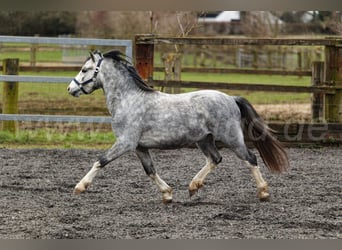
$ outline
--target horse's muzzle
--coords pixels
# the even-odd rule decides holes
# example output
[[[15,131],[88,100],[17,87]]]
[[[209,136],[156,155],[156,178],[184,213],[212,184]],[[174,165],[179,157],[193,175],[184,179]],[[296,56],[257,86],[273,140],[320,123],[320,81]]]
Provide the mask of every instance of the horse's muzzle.
[[[79,97],[81,93],[81,92],[78,86],[74,87],[76,86],[72,86],[73,81],[67,88],[68,93],[73,96],[75,97]]]

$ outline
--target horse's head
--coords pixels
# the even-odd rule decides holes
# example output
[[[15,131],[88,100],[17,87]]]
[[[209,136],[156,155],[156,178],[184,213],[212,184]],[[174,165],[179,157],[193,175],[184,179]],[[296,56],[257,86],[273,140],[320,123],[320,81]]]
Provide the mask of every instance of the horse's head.
[[[101,87],[101,85],[98,80],[98,75],[103,58],[101,53],[97,52],[93,53],[91,52],[89,57],[86,61],[81,70],[76,77],[72,80],[67,89],[69,93],[70,94],[76,97],[80,96],[82,94],[89,94],[93,92],[95,90]]]

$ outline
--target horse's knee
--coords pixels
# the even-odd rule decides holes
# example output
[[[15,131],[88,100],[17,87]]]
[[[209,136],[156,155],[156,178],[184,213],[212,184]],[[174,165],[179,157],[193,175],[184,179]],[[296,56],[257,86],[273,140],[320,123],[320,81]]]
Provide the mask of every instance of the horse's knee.
[[[104,155],[100,157],[99,157],[98,161],[100,165],[98,166],[101,168],[102,168],[110,162],[106,156]]]
[[[145,172],[148,176],[155,175],[156,173],[156,171],[153,165],[151,164],[143,164],[143,169],[144,167]]]
[[[214,163],[217,165],[222,162],[222,157],[223,156],[219,155],[213,159]]]

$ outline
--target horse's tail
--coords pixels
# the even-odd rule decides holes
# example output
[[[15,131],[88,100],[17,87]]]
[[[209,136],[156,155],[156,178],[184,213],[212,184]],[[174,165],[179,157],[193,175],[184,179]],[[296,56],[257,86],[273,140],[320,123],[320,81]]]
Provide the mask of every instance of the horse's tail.
[[[245,134],[252,140],[260,155],[268,169],[274,172],[282,172],[286,171],[289,167],[289,163],[287,154],[281,143],[274,137],[272,133],[274,131],[269,128],[264,122],[262,118],[258,115],[256,111],[253,107],[245,98],[239,97],[234,97],[235,101],[240,109],[241,115],[241,121]]]

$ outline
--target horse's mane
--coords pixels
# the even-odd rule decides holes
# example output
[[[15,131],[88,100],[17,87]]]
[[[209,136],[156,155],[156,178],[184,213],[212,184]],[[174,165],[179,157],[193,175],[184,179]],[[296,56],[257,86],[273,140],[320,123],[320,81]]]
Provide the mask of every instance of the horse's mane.
[[[141,90],[150,92],[155,91],[152,87],[148,86],[146,83],[140,76],[134,67],[129,61],[125,59],[126,55],[125,55],[119,51],[115,50],[104,53],[103,56],[105,58],[110,58],[114,61],[120,63],[126,68],[129,73],[129,75],[133,78],[134,82]]]

